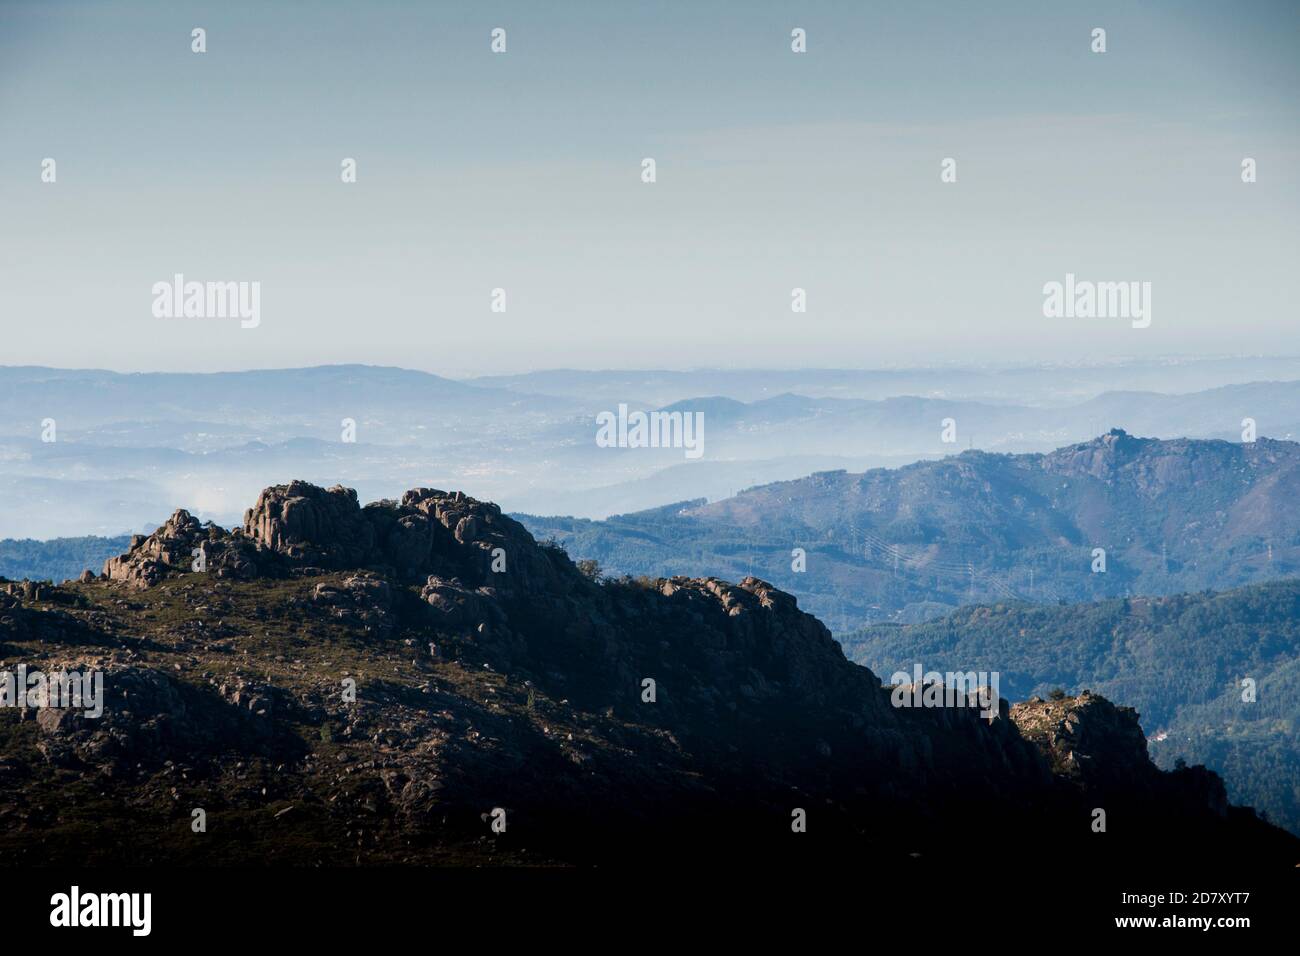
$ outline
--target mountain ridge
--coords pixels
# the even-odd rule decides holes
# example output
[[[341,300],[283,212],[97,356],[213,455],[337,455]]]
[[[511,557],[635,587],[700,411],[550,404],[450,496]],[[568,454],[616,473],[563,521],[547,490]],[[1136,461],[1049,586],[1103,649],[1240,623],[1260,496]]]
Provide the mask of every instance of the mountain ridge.
[[[813,610],[848,630],[862,623],[904,618],[913,604],[934,603],[951,607],[987,600],[1081,601],[1133,593],[1161,594],[1231,586],[1300,573],[1300,517],[1291,505],[1300,491],[1300,444],[1263,438],[1250,445],[1217,440],[1137,438],[1117,429],[1097,438],[1044,453],[1009,454],[970,450],[942,459],[859,473],[828,472],[752,488],[730,498],[684,508],[655,509],[598,521],[519,515],[536,535],[563,543],[578,558],[595,560],[612,574],[690,574],[703,565],[730,576],[756,573],[795,594]],[[806,571],[799,571],[791,556],[797,547],[806,552]]]
[[[1300,436],[1300,381],[1281,379],[1286,363],[1240,361],[1220,368],[1277,380],[1176,394],[1106,394],[1109,384],[1214,385],[1182,369],[1172,379],[1139,370],[1077,378],[1089,401],[1080,405],[1073,386],[1060,396],[1049,374],[995,376],[996,389],[935,388],[935,378],[888,378],[891,388],[860,393],[815,387],[820,377],[689,376],[643,392],[636,377],[599,378],[605,386],[552,395],[445,378],[411,370],[355,365],[240,372],[128,374],[0,367],[0,537],[33,538],[106,534],[165,521],[159,501],[226,523],[236,523],[246,502],[285,473],[326,484],[341,480],[375,498],[423,485],[475,488],[513,513],[568,514],[591,518],[628,513],[686,497],[725,498],[740,489],[842,466],[854,471],[939,457],[965,446],[1015,453],[1047,451],[1116,425],[1141,435],[1235,438],[1245,417],[1256,418],[1260,435]],[[706,411],[702,457],[685,461],[681,449],[599,447],[596,416],[625,404],[631,409]],[[270,454],[249,450],[256,441],[276,447]],[[945,435],[944,421],[953,420],[956,434]]]
[[[996,830],[1003,845],[1031,846],[1047,835],[1115,860],[1159,846],[1206,856],[1252,848],[1260,860],[1291,866],[1300,843],[1226,802],[1219,778],[1202,770],[1159,771],[1149,762],[1134,713],[1081,696],[1071,711],[1097,731],[1075,745],[1093,766],[1124,765],[1122,777],[1054,774],[1047,752],[1021,734],[1005,701],[988,721],[971,705],[900,710],[871,671],[849,661],[821,622],[799,610],[794,598],[753,577],[732,585],[715,577],[600,583],[489,503],[429,488],[361,507],[354,491],[295,482],[266,489],[236,530],[202,524],[183,511],[106,563],[104,573],[61,586],[7,583],[0,588],[0,657],[53,666],[102,667],[108,692],[102,725],[72,712],[41,711],[35,723],[0,712],[0,833],[7,849],[63,838],[85,807],[117,836],[103,851],[138,858],[237,862],[252,848],[288,860],[522,859],[530,849],[553,861],[589,861],[663,845],[689,855],[799,853],[790,817],[807,814],[817,854],[943,852],[952,839]],[[211,806],[217,823],[202,841],[184,836],[191,806]],[[487,822],[496,807],[526,836],[495,840]],[[1111,842],[1098,845],[1090,808],[1102,805],[1111,816]],[[1030,700],[1017,713],[1038,719],[1042,706]],[[54,792],[43,785],[49,772],[65,782]]]

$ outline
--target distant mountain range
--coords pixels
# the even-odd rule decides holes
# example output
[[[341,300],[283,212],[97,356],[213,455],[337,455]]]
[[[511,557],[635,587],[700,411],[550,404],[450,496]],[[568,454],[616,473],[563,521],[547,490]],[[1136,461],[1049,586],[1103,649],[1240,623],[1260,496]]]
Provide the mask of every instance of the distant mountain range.
[[[802,605],[841,633],[870,622],[923,620],[962,604],[993,601],[1076,602],[1123,595],[1158,595],[1247,584],[1300,573],[1300,443],[1262,439],[1252,443],[1138,438],[1116,429],[1103,436],[1045,454],[1008,455],[974,451],[891,470],[821,472],[798,480],[764,485],[717,502],[694,501],[598,521],[520,515],[538,538],[554,538],[576,559],[594,559],[611,575],[717,574],[726,577],[760,576],[798,595]]]
[[[1273,822],[1300,834],[1300,637],[1300,580],[1250,586],[1226,592],[1114,600],[1068,607],[1009,604],[969,606],[941,619],[911,626],[881,625],[840,637],[848,656],[886,678],[897,671],[911,672],[915,663],[937,671],[999,671],[1002,694],[1012,699],[1046,695],[1058,687],[1075,694],[1086,688],[1137,708],[1156,764],[1171,770],[1179,760],[1209,766],[1224,777],[1230,798],[1265,811]]]
[[[570,398],[580,396],[608,403],[630,400],[662,406],[704,395],[724,395],[746,403],[791,393],[809,397],[878,400],[907,395],[956,399],[994,404],[1072,405],[1111,391],[1180,394],[1257,381],[1291,381],[1300,379],[1300,357],[1240,358],[1146,360],[1097,364],[988,367],[939,366],[928,368],[865,369],[733,369],[703,368],[691,370],[546,370],[514,375],[482,376],[467,383],[526,394]]]
[[[276,477],[291,473],[320,482],[344,481],[368,498],[388,497],[412,486],[476,487],[512,511],[599,519],[688,499],[729,497],[744,488],[834,469],[858,471],[937,459],[967,448],[999,452],[1045,452],[1118,426],[1147,436],[1240,439],[1243,418],[1256,420],[1259,435],[1285,440],[1300,433],[1300,360],[1233,359],[1210,362],[991,370],[947,369],[884,371],[551,372],[459,382],[417,371],[356,365],[206,374],[122,374],[103,371],[0,367],[0,537],[41,539],[128,533],[157,526],[163,502],[180,502],[199,517],[229,524],[240,521],[243,504]],[[700,412],[704,418],[703,457],[689,461],[681,448],[598,447],[595,416],[624,404],[635,410]]]
[[[1236,586],[1300,573],[1300,516],[1293,504],[1300,489],[1300,445],[1263,439],[1251,444],[1215,441],[1139,439],[1119,431],[1047,454],[1006,455],[972,452],[896,468],[855,473],[838,470],[752,488],[720,501],[697,500],[597,521],[567,517],[518,516],[538,537],[558,541],[577,559],[595,559],[608,575],[715,574],[737,578],[753,574],[781,585],[841,634],[871,622],[912,622],[940,615],[962,604],[992,601],[1077,602],[1124,595],[1166,594]],[[120,552],[124,535],[31,540],[0,539],[0,576],[59,580],[101,568],[105,557]],[[57,485],[44,493],[55,504],[62,489]]]

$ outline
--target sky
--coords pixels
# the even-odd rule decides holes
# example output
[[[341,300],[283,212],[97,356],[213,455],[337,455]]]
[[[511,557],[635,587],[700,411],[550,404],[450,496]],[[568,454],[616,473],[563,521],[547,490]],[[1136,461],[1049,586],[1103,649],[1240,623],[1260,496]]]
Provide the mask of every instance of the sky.
[[[971,362],[1071,362],[1171,355],[1295,354],[1300,341],[1292,283],[1300,257],[1300,3],[764,2],[157,3],[0,0],[0,363],[163,371],[204,371],[362,362],[465,375],[552,368],[863,367]],[[260,282],[260,321],[155,316],[153,286],[180,273],[190,280]],[[1151,283],[1151,320],[1044,316],[1044,284],[1078,279]],[[791,312],[791,289],[806,289],[807,312]],[[1241,182],[1242,158],[1256,159],[1257,182]],[[357,182],[341,182],[343,158],[357,160]],[[792,29],[806,30],[807,53],[791,52]],[[193,28],[206,30],[207,53],[191,52]],[[506,29],[506,53],[489,49],[495,27]],[[956,160],[957,182],[940,181],[943,159]],[[656,182],[642,182],[643,158],[656,160]],[[56,160],[57,181],[42,182],[43,159]],[[1096,27],[1106,29],[1106,53],[1091,51]],[[506,290],[506,312],[491,311],[495,288]]]

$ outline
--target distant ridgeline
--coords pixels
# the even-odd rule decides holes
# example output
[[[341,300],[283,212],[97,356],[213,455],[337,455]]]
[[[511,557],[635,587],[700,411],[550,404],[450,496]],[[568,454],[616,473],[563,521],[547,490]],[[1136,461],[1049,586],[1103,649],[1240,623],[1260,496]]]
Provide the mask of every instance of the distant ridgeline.
[[[113,537],[92,537],[58,538],[47,541],[6,539],[0,540],[0,577],[16,580],[49,580],[56,583],[75,578],[84,570],[89,569],[98,574],[102,569],[105,560],[121,553],[129,546],[131,535],[122,535]]]
[[[1137,709],[1153,760],[1171,770],[1179,759],[1209,767],[1223,776],[1231,799],[1265,812],[1273,823],[1300,834],[1300,643],[1300,580],[1250,586],[1218,594],[1192,594],[1153,599],[1120,599],[1068,607],[1016,604],[967,607],[938,620],[904,626],[885,624],[840,636],[848,657],[882,675],[910,669],[916,661],[936,670],[998,670],[1002,695],[1013,700],[1047,695],[1057,687],[1071,694],[1086,688]]]
[[[540,539],[555,539],[576,560],[596,560],[607,575],[715,575],[732,580],[752,574],[798,596],[801,605],[840,634],[872,622],[918,622],[966,604],[1011,601],[1054,603],[1220,589],[1300,575],[1300,444],[1262,438],[1252,443],[1181,439],[1141,439],[1116,429],[1096,439],[1043,454],[1003,455],[971,450],[948,458],[858,474],[836,471],[755,487],[726,500],[685,502],[599,521],[558,517],[516,516]]]

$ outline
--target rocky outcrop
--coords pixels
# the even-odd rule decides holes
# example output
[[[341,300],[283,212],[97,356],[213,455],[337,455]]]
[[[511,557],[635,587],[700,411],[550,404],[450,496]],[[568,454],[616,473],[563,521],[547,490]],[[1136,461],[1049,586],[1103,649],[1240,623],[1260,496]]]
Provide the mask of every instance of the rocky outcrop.
[[[1010,718],[1024,737],[1040,750],[1059,779],[1100,798],[1118,794],[1131,798],[1137,796],[1162,805],[1167,813],[1206,813],[1222,818],[1230,810],[1223,779],[1204,767],[1180,767],[1172,772],[1163,772],[1150,760],[1138,713],[1133,708],[1117,705],[1085,689],[1078,696],[1047,700],[1036,697],[1010,708]]]
[[[237,690],[227,699],[207,688],[198,688],[157,670],[135,666],[111,666],[102,673],[102,713],[96,716],[86,708],[38,707],[35,718],[40,734],[39,747],[51,763],[61,766],[89,766],[108,774],[138,767],[156,767],[168,759],[191,762],[229,750],[261,753],[274,737],[269,690],[257,696]],[[89,673],[94,665],[83,662],[65,665],[68,670]]]
[[[1095,697],[1069,708],[1054,702],[1020,706],[1008,719],[981,721],[975,707],[900,713],[871,671],[851,663],[822,623],[799,609],[794,597],[753,576],[733,584],[712,577],[593,583],[558,549],[539,545],[523,527],[492,504],[433,488],[413,489],[400,499],[361,506],[354,491],[297,481],[265,489],[241,529],[228,533],[179,511],[153,535],[133,542],[130,552],[106,566],[107,578],[146,587],[187,563],[200,548],[211,569],[246,576],[312,569],[356,572],[312,587],[311,605],[382,636],[391,632],[401,616],[398,597],[409,587],[423,616],[409,622],[429,633],[428,642],[535,682],[560,697],[679,733],[700,747],[788,765],[824,762],[828,753],[864,766],[901,765],[924,779],[962,777],[970,787],[997,790],[999,773],[1030,788],[1044,784],[1048,765],[1063,773],[1088,776],[1094,763],[1120,776],[1149,765],[1136,717]],[[1102,740],[1105,759],[1093,757]]]
[[[453,578],[471,590],[487,586],[505,595],[548,592],[561,595],[572,584],[571,563],[560,551],[540,548],[524,528],[494,505],[454,493],[425,488],[408,491],[399,502],[383,501],[361,507],[354,490],[337,486],[325,489],[300,480],[265,489],[245,516],[243,527],[229,532],[179,510],[151,535],[134,535],[126,553],[105,563],[103,578],[146,589],[171,574],[207,570],[221,577],[248,578],[283,575],[294,570],[369,570],[408,582]]]
[[[173,572],[209,572],[220,578],[250,579],[266,573],[266,561],[256,545],[239,531],[228,532],[212,524],[203,524],[185,510],[178,510],[150,536],[137,535],[132,538],[128,552],[105,563],[102,576],[111,581],[121,582],[137,588],[147,588],[156,584]]]
[[[245,609],[224,590],[216,599],[202,594],[202,578],[155,601],[184,602],[185,624],[169,623],[159,646],[207,644],[213,603],[229,602],[221,616],[244,615],[229,643],[256,679],[211,678],[219,693],[148,670],[120,672],[132,706],[117,706],[102,728],[81,727],[82,717],[48,718],[47,739],[65,740],[79,760],[102,751],[156,761],[189,736],[205,754],[227,746],[257,754],[289,712],[326,746],[365,744],[370,772],[356,775],[363,804],[414,829],[481,804],[525,807],[560,835],[603,819],[613,832],[633,824],[670,836],[683,818],[711,833],[719,814],[769,828],[796,807],[818,807],[820,828],[884,841],[918,833],[935,840],[996,824],[1027,835],[1036,821],[1085,838],[1090,831],[1081,809],[1102,794],[1124,819],[1154,819],[1157,811],[1175,805],[1181,827],[1226,808],[1212,774],[1163,774],[1150,764],[1136,714],[1093,695],[1007,707],[985,720],[978,706],[899,707],[871,670],[851,663],[822,622],[800,610],[794,597],[754,576],[732,584],[714,577],[592,581],[561,550],[539,543],[495,505],[426,488],[362,507],[353,491],[294,482],[266,489],[234,533],[199,523],[183,511],[106,568],[108,579],[143,588],[185,568],[199,548],[212,569],[285,578]],[[268,621],[263,596],[285,601],[279,621]],[[351,769],[313,779],[333,788]],[[341,698],[343,677],[358,687],[355,701]],[[301,709],[277,685],[296,682]],[[195,665],[228,674],[229,661]]]
[[[1093,440],[1060,449],[1043,458],[1044,469],[1055,473],[1076,476],[1088,476],[1105,481],[1113,480],[1117,473],[1138,459],[1147,446],[1159,447],[1159,443],[1131,436],[1121,429],[1113,429]]]
[[[245,513],[243,531],[248,537],[269,551],[303,563],[333,568],[361,568],[370,564],[374,556],[374,534],[370,523],[363,517],[355,491],[337,485],[326,490],[300,480],[264,490],[253,508]]]
[[[313,602],[329,609],[335,617],[360,624],[368,630],[388,631],[394,624],[393,605],[394,598],[392,588],[386,580],[369,573],[347,577],[339,584],[323,583],[317,584],[312,593]]]
[[[17,582],[0,579],[0,595],[16,600],[8,601],[6,606],[12,606],[17,600],[38,601],[50,598],[57,590],[54,586],[44,582],[34,582],[27,580]],[[0,608],[5,605],[0,603]]]
[[[1049,700],[1036,697],[1010,707],[1010,717],[1025,738],[1034,743],[1048,760],[1054,772],[1089,783],[1140,779],[1159,772],[1148,756],[1146,738],[1139,724],[1139,716],[1133,708],[1114,705],[1106,699],[1084,690],[1079,696]]]

